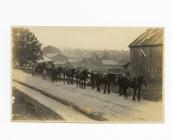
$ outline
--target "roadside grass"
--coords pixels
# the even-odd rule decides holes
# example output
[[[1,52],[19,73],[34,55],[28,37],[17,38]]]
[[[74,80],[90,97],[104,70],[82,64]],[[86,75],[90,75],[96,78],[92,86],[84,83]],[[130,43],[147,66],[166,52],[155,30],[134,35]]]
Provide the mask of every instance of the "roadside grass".
[[[62,117],[51,110],[38,102],[30,97],[26,95],[14,87],[12,89],[12,95],[14,99],[13,101],[12,108],[12,120],[17,121],[27,120],[48,121],[59,120],[63,120]]]

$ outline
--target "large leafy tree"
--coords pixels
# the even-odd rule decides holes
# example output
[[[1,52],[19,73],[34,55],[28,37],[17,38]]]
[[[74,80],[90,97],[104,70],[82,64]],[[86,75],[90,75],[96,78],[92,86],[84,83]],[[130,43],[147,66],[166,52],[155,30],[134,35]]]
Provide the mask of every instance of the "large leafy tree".
[[[42,56],[41,47],[42,45],[32,32],[27,29],[23,28],[13,28],[12,31],[13,50],[13,57],[14,61],[16,61],[22,66],[28,61],[34,61],[40,59]]]
[[[56,47],[49,45],[47,46],[42,49],[42,52],[43,54],[48,53],[61,53],[60,49]]]

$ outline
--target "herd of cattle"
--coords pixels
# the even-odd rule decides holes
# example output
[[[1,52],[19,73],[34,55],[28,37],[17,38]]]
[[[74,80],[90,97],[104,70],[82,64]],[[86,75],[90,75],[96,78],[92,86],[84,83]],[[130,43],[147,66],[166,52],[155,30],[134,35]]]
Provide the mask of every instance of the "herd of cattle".
[[[104,88],[103,92],[106,93],[106,92],[110,94],[111,86],[114,84],[118,85],[119,89],[119,93],[120,97],[122,95],[127,96],[127,91],[128,87],[130,87],[134,89],[133,100],[135,100],[136,92],[138,91],[137,97],[139,101],[140,99],[140,93],[142,85],[145,84],[146,87],[146,82],[144,76],[140,76],[132,79],[131,81],[128,77],[128,76],[121,73],[110,73],[112,72],[105,73],[93,71],[90,71],[85,68],[81,67],[74,68],[66,67],[68,66],[64,67],[58,66],[60,67],[55,67],[53,63],[48,63],[44,62],[42,63],[38,63],[33,65],[32,68],[32,74],[33,76],[38,75],[44,76],[43,77],[45,80],[48,75],[50,77],[52,82],[59,81],[63,81],[64,83],[71,84],[76,84],[76,86],[78,86],[82,88],[86,88],[87,85],[90,84],[92,89],[96,89],[99,93],[101,91],[101,87],[105,87]]]

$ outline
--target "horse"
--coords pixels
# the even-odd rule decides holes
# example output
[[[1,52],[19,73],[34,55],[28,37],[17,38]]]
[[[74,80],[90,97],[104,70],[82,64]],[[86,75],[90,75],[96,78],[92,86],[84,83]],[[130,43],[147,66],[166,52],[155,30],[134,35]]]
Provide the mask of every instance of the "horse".
[[[116,85],[117,84],[119,88],[119,95],[120,97],[123,93],[124,94],[123,88],[124,90],[123,85],[125,84],[123,84],[125,80],[126,80],[124,76],[120,75],[119,76],[118,74],[117,79]],[[126,95],[125,96],[126,98]]]
[[[68,67],[64,67],[62,72],[63,76],[63,82],[65,83],[67,75],[67,72],[69,68]]]
[[[64,68],[63,72],[64,80],[64,84],[66,80],[68,84],[73,84],[74,82],[74,76],[76,72],[76,69],[74,68],[66,68],[68,67]]]
[[[89,72],[90,76],[91,88],[94,89],[96,85],[96,73],[92,71],[91,72],[90,74]]]
[[[42,79],[46,79],[46,76],[50,76],[54,67],[54,65],[51,61],[47,62],[45,61],[43,62],[37,62],[33,65],[32,74],[34,77],[36,73],[37,74],[40,75],[44,78]]]
[[[80,75],[81,71],[80,69],[76,69],[75,74],[75,76],[74,76],[76,79],[76,86],[79,86],[80,81],[79,77],[80,79]]]
[[[108,94],[110,94],[111,91],[110,90],[111,85],[112,81],[115,81],[116,75],[112,73],[108,73],[104,74],[100,73],[97,73],[96,77],[96,81],[97,91],[100,92],[100,88],[101,84],[104,84],[104,91],[103,91],[105,95],[107,90]]]
[[[102,82],[103,82],[103,74],[102,73],[98,73],[95,75],[96,83],[96,89],[99,93],[101,91],[100,87]]]
[[[56,67],[54,67],[51,74],[51,79],[53,83],[56,79],[56,81],[61,81],[61,75],[63,71],[63,67],[54,68]]]
[[[69,70],[69,76],[68,74],[69,80],[69,84],[72,84],[73,86],[74,80],[74,76],[76,72],[76,70],[77,69],[73,68]]]
[[[111,91],[110,90],[111,84],[114,80],[114,83],[116,79],[116,75],[112,73],[109,73],[105,74],[103,78],[103,82],[105,86],[104,89],[104,93],[106,93],[106,89],[109,95]]]
[[[41,63],[37,63],[39,64],[34,64],[32,68],[32,74],[34,77],[37,73],[37,75],[42,75],[44,68],[43,64]]]
[[[144,76],[142,75],[140,76],[136,77],[138,78],[134,77],[133,80],[130,80],[125,77],[124,76],[119,84],[120,87],[121,85],[121,91],[120,95],[121,95],[123,91],[123,93],[126,98],[127,94],[127,89],[130,88],[128,87],[133,88],[134,92],[133,96],[133,100],[135,100],[136,93],[138,90],[137,99],[138,97],[138,101],[140,101],[140,96],[141,90],[143,83],[146,87],[147,85],[147,84]]]
[[[79,82],[80,87],[85,88],[86,88],[86,82],[89,77],[89,72],[86,68],[85,70],[82,70],[79,74],[78,76]]]

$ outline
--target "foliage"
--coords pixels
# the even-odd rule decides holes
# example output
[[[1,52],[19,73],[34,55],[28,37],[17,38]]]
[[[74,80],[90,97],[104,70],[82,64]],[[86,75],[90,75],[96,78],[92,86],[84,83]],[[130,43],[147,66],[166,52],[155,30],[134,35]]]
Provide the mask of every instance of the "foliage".
[[[108,59],[109,53],[108,51],[104,50],[102,57],[102,59]]]
[[[45,53],[60,53],[61,52],[60,49],[57,48],[53,46],[49,45],[47,46],[42,49],[42,53],[44,54]]]
[[[99,65],[103,64],[102,63],[100,58],[98,54],[96,53],[92,53],[91,56],[92,61],[96,64]]]
[[[13,53],[13,59],[14,61],[19,63],[21,67],[24,64],[28,62],[26,61],[34,61],[39,59],[42,58],[42,57],[41,47],[42,45],[32,32],[27,29],[23,28],[13,28],[12,31],[12,35],[13,49],[12,47]]]

